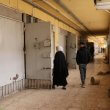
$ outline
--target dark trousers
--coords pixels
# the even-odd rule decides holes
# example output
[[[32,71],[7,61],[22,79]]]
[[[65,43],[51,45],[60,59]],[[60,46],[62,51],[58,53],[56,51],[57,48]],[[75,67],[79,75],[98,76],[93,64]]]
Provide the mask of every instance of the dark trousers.
[[[80,76],[82,84],[86,83],[85,82],[86,76],[86,64],[79,64]]]

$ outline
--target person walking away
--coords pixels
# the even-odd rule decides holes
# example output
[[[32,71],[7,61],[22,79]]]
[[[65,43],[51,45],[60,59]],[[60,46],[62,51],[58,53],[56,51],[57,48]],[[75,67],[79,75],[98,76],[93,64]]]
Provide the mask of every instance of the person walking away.
[[[86,72],[86,68],[88,63],[89,63],[90,59],[90,53],[87,48],[86,49],[85,43],[81,42],[80,45],[80,47],[78,51],[77,50],[76,61],[79,66],[80,73],[81,83],[82,83],[81,86],[82,87],[84,88],[85,86]]]
[[[55,85],[59,86],[63,86],[62,89],[66,89],[67,81],[66,79],[68,75],[68,71],[67,64],[64,53],[63,52],[63,48],[61,46],[57,46],[56,49],[57,51],[55,55],[54,61],[53,76],[53,84],[52,88],[55,89]]]

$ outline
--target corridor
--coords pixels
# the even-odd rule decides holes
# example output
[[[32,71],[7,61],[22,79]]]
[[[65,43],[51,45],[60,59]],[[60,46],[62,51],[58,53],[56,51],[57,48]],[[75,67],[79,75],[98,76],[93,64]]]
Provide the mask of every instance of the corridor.
[[[62,90],[61,87],[59,87],[54,90],[47,90],[49,89],[43,90],[42,89],[38,90],[32,89],[28,90],[24,90],[21,92],[11,95],[0,101],[0,110],[110,110],[110,99],[108,96],[108,90],[110,87],[110,76],[109,74],[103,75],[97,75],[97,73],[101,71],[104,72],[108,71],[108,65],[104,63],[104,59],[103,55],[100,55],[100,54],[96,56],[94,64],[92,63],[88,65],[87,74],[86,86],[85,88],[81,88],[80,85],[80,80],[78,68],[75,70],[70,70],[68,80],[68,85],[66,90]],[[98,79],[100,79],[100,85],[90,85],[90,77],[93,76]]]

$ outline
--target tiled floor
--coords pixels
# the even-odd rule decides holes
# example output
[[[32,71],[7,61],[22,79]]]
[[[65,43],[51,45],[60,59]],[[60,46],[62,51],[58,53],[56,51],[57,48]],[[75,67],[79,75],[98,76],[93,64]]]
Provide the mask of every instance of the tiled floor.
[[[79,70],[70,70],[70,74],[68,78],[68,83],[67,90],[62,90],[60,87],[55,89],[56,90],[25,90],[21,92],[8,97],[0,101],[0,110],[110,110],[110,99],[108,96],[108,88],[110,88],[110,75],[98,75],[96,74],[100,71],[108,71],[108,65],[103,63],[103,60],[101,60],[102,56],[100,55],[96,58],[98,58],[95,62],[94,64],[89,64],[88,67],[87,73],[86,88],[81,88],[80,85],[80,77]],[[92,76],[96,77],[94,78],[100,79],[100,85],[90,85],[90,77]]]

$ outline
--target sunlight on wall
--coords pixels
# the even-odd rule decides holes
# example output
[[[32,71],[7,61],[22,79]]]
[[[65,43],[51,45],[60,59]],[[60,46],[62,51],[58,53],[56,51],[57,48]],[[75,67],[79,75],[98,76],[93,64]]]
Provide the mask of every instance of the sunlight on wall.
[[[101,36],[93,37],[89,36],[88,38],[88,42],[93,42],[99,46],[99,47],[106,48],[107,46],[106,36]]]

